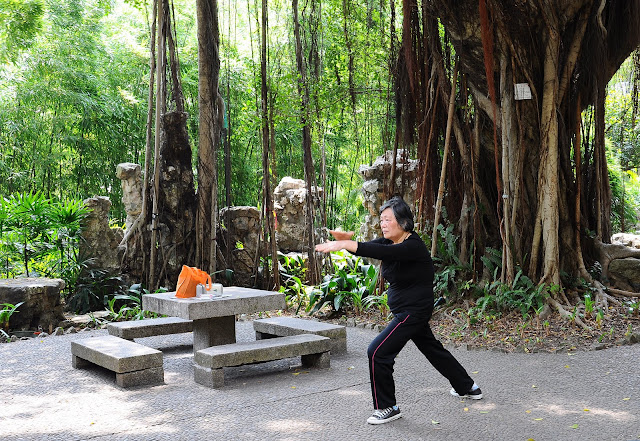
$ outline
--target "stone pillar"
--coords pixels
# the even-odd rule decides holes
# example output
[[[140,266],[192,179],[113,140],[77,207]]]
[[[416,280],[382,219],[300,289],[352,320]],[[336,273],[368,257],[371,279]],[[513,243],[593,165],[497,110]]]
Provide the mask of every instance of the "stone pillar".
[[[384,189],[391,174],[393,151],[388,151],[383,155],[378,157],[371,166],[363,165],[358,170],[364,181],[362,186],[363,204],[367,210],[365,221],[361,227],[360,234],[360,240],[369,240],[381,236],[381,231],[379,225],[379,210],[384,201]],[[397,150],[394,192],[400,194],[413,210],[415,216],[414,202],[416,196],[417,182],[418,160],[409,159],[404,150]]]
[[[306,202],[307,194],[305,181],[301,179],[296,179],[289,177],[284,177],[280,182],[274,191],[274,209],[276,213],[277,222],[276,229],[276,239],[279,250],[287,252],[300,252],[306,250],[308,223],[314,221],[308,218]],[[314,203],[317,211],[319,208],[319,199]],[[316,231],[316,242],[318,242],[320,236],[318,231]],[[319,188],[318,195],[321,196],[323,190]]]
[[[256,207],[246,206],[235,206],[221,208],[219,220],[221,226],[218,236],[221,253],[229,258],[226,266],[234,271],[234,277],[233,284],[238,286],[251,287],[255,286],[255,282],[252,278],[254,274],[255,260],[258,251],[259,237],[261,232],[260,219],[260,213]],[[220,276],[216,275],[216,281],[227,281],[221,280]]]
[[[118,273],[120,270],[120,260],[118,257],[118,246],[123,237],[123,231],[119,228],[110,228],[109,223],[109,212],[111,205],[109,197],[99,196],[84,200],[84,204],[89,210],[89,214],[83,221],[83,240],[80,245],[80,255],[93,258],[94,260],[90,267],[95,268],[106,269],[113,273]]]
[[[122,163],[117,165],[116,172],[117,177],[121,180],[122,194],[122,200],[127,216],[125,225],[127,231],[141,212],[142,206],[142,184],[141,165],[132,163]]]

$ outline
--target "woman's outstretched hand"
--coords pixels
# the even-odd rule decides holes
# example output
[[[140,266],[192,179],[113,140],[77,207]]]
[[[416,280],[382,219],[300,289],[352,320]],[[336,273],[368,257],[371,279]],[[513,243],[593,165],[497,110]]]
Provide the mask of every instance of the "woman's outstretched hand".
[[[349,240],[355,233],[352,231],[347,232],[335,230],[329,230],[329,233],[337,240]]]

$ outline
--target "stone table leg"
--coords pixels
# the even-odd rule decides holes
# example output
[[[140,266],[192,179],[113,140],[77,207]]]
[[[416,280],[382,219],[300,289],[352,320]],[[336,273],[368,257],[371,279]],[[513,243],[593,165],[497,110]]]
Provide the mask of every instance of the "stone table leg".
[[[225,316],[221,317],[193,320],[193,347],[194,353],[199,350],[218,345],[236,343],[235,322],[235,316]]]

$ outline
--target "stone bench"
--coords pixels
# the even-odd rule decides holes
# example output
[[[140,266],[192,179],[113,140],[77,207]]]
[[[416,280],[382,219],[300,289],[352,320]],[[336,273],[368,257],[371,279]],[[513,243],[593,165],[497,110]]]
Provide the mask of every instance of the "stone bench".
[[[309,334],[302,334],[293,336],[268,339],[251,342],[240,342],[231,344],[215,346],[197,351],[194,357],[194,378],[197,383],[214,388],[220,388],[224,386],[224,367],[239,366],[301,356],[302,365],[323,368],[330,368],[330,338]]]
[[[331,338],[331,354],[341,354],[346,353],[347,349],[346,330],[345,326],[337,325],[321,322],[291,317],[271,317],[273,318],[260,319],[254,320],[253,325],[258,340],[276,337],[282,337],[303,334],[313,334]]]
[[[163,317],[158,318],[110,323],[106,326],[109,334],[118,337],[129,340],[160,335],[176,334],[181,333],[192,332],[193,328],[193,321],[175,317]]]
[[[134,342],[113,336],[101,336],[71,342],[72,363],[73,367],[79,369],[86,368],[93,364],[115,372],[117,385],[124,388],[143,385],[164,383],[164,376],[162,352]]]

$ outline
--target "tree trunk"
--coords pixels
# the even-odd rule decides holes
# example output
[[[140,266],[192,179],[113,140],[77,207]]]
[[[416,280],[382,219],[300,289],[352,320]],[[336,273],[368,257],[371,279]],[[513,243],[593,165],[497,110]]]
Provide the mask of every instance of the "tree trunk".
[[[262,123],[262,146],[263,152],[262,156],[263,176],[263,205],[262,220],[266,222],[264,230],[265,244],[268,240],[272,263],[272,277],[269,277],[268,268],[265,274],[267,281],[268,288],[277,290],[280,286],[280,277],[277,252],[275,218],[271,185],[271,179],[272,173],[270,165],[276,158],[270,158],[270,154],[275,146],[271,146],[272,138],[270,134],[271,123],[269,119],[270,113],[270,108],[273,104],[269,102],[269,95],[267,67],[267,45],[268,15],[267,0],[262,0],[261,55],[261,93]]]
[[[481,254],[485,245],[503,250],[504,281],[509,283],[518,267],[537,284],[561,285],[560,272],[579,277],[584,270],[583,256],[594,256],[594,244],[585,245],[585,234],[576,236],[575,231],[596,230],[601,241],[609,241],[611,199],[604,145],[604,113],[605,86],[620,64],[640,44],[640,0],[542,0],[535,2],[514,2],[506,0],[432,0],[421,4],[425,12],[420,23],[404,26],[403,47],[397,63],[412,72],[422,50],[414,43],[429,33],[432,20],[443,25],[444,34],[459,56],[460,72],[473,95],[475,135],[455,128],[459,115],[455,112],[453,129],[460,148],[451,167],[452,176],[464,176],[465,169],[471,172],[471,179],[449,180],[445,201],[449,222],[467,222],[465,214],[451,209],[451,200],[473,203],[469,210],[474,210],[474,245]],[[410,73],[397,78],[398,109],[397,130],[406,147],[413,142],[408,135],[425,121],[412,120],[422,105],[409,100],[416,77]],[[591,149],[587,123],[584,134],[574,147],[584,157],[571,159],[572,126],[580,130],[580,124],[571,124],[580,109],[595,104],[595,143]],[[436,136],[446,131],[445,109],[443,105],[432,119]],[[514,87],[523,83],[530,88],[531,97],[512,98]],[[423,59],[423,69],[437,67],[437,51],[431,50],[430,57]],[[419,191],[421,206],[428,207],[433,191]],[[405,0],[405,21],[411,16],[414,0]],[[500,80],[500,101],[496,103],[492,84]],[[419,144],[428,145],[426,131],[417,130]],[[460,108],[467,108],[468,99],[457,103]],[[461,191],[454,191],[456,184],[461,186]],[[466,151],[461,145],[472,145]],[[420,181],[420,188],[429,188]]]
[[[541,115],[541,146],[542,160],[539,178],[539,208],[541,215],[542,228],[545,233],[543,237],[543,274],[541,282],[560,286],[559,249],[558,229],[559,219],[558,193],[559,189],[558,180],[559,167],[558,162],[558,123],[557,119],[558,93],[559,36],[556,31],[557,22],[550,24],[545,53],[542,108]]]
[[[435,257],[437,248],[437,228],[439,224],[439,219],[442,207],[442,201],[444,194],[444,187],[446,175],[446,170],[450,141],[451,129],[455,102],[457,77],[458,68],[457,63],[454,72],[452,86],[449,100],[447,124],[441,173],[437,199],[436,203],[431,243],[431,255]]]
[[[514,279],[514,264],[512,255],[511,224],[511,219],[515,214],[515,202],[513,198],[515,194],[513,184],[517,181],[512,171],[516,169],[517,135],[515,124],[515,105],[513,89],[513,78],[507,53],[503,52],[500,57],[500,94],[502,154],[501,161],[501,170],[503,194],[498,196],[503,200],[503,222],[501,226],[504,238],[502,246],[502,265],[503,269],[501,278],[503,282],[511,283]]]
[[[306,189],[307,191],[306,199],[308,247],[307,251],[308,257],[308,266],[307,279],[310,284],[314,285],[319,283],[320,277],[320,270],[315,252],[315,203],[318,198],[316,194],[317,187],[315,184],[316,180],[311,147],[311,134],[309,124],[309,91],[307,81],[306,68],[304,62],[302,44],[300,36],[300,27],[298,15],[298,0],[292,0],[292,4],[296,53],[296,63],[298,70],[298,92],[301,97],[301,104],[300,115],[302,130],[302,142]]]
[[[217,0],[197,0],[199,88],[199,134],[198,157],[198,205],[196,219],[196,265],[213,275],[216,270],[216,258],[217,202],[217,151],[219,146],[223,117],[223,105],[218,90],[220,62],[219,55],[219,37]]]
[[[157,282],[158,280],[156,272],[158,243],[158,229],[159,203],[158,205],[160,178],[160,146],[164,128],[162,116],[166,110],[166,36],[167,26],[165,14],[163,13],[166,0],[159,0],[162,6],[159,10],[158,17],[159,25],[158,52],[158,67],[156,101],[155,128],[154,176],[153,183],[152,203],[151,234],[151,245],[149,269],[149,289],[154,292],[157,288]]]

